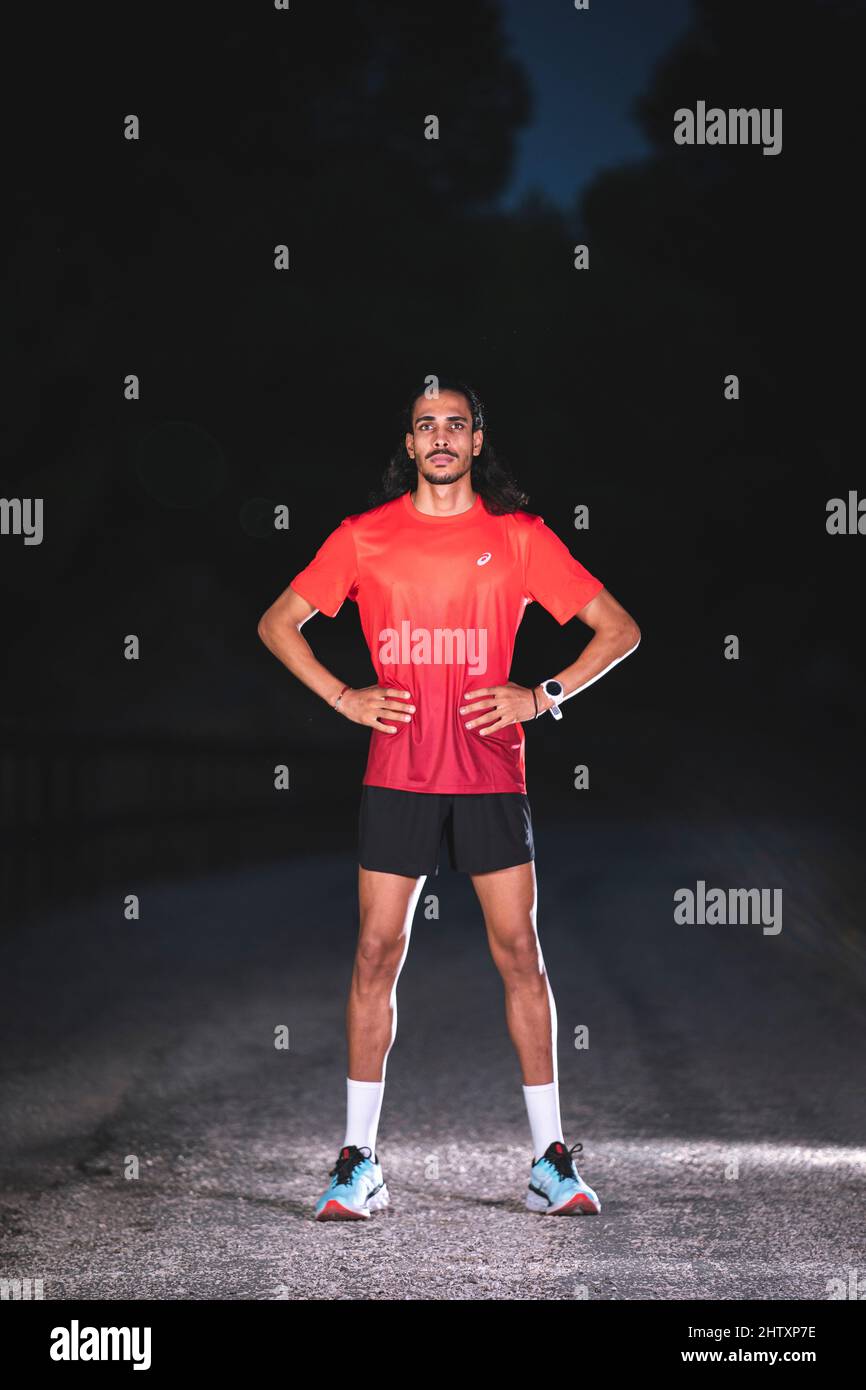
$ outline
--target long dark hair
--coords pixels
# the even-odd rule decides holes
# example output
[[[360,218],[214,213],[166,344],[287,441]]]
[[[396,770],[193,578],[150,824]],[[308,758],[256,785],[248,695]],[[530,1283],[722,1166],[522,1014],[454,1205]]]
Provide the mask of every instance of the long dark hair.
[[[529,499],[497,457],[492,447],[486,425],[486,412],[478,394],[464,382],[455,379],[438,378],[438,390],[458,392],[465,396],[470,406],[473,431],[484,429],[484,441],[479,454],[472,459],[471,477],[473,490],[481,495],[487,510],[496,516],[525,509]],[[427,393],[426,383],[412,393],[402,410],[400,440],[383,474],[379,490],[370,494],[369,507],[378,506],[399,496],[415,486],[417,479],[417,466],[406,450],[405,435],[413,433],[412,416],[415,402]]]

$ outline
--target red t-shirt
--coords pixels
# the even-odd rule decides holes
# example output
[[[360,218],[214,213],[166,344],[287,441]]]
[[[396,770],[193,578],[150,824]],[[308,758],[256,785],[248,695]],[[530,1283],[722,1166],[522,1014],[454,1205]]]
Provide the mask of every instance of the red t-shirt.
[[[418,511],[408,492],[380,506],[345,518],[324,542],[309,565],[291,579],[291,587],[323,613],[334,618],[347,597],[356,602],[379,686],[409,691],[416,709],[409,723],[394,719],[399,732],[391,734],[373,728],[363,784],[430,793],[526,792],[523,726],[518,722],[482,736],[480,726],[467,730],[464,724],[482,713],[458,714],[472,691],[507,683],[517,631],[527,604],[536,600],[563,625],[605,587],[580,564],[540,516],[520,511],[503,515],[489,514],[479,493],[470,509],[453,517],[434,517]]]

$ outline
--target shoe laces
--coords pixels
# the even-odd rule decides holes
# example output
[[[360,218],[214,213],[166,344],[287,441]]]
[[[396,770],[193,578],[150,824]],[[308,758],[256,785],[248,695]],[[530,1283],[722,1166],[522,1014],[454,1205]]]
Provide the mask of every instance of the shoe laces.
[[[561,1177],[573,1177],[576,1164],[574,1158],[575,1153],[581,1153],[583,1148],[582,1143],[575,1143],[569,1149],[557,1141],[548,1149],[543,1157],[555,1170]]]
[[[330,1171],[330,1175],[336,1177],[338,1185],[343,1185],[349,1182],[355,1169],[368,1158],[372,1159],[372,1152],[367,1145],[359,1147],[353,1145],[343,1147],[334,1166]]]

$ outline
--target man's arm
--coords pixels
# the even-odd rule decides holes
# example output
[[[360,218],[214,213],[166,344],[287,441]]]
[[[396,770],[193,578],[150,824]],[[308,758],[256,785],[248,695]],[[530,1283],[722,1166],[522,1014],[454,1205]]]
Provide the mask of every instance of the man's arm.
[[[565,693],[561,700],[566,700],[598,679],[635,650],[641,639],[640,629],[635,621],[607,590],[603,588],[576,616],[594,631],[594,635],[575,662],[552,678],[562,683]],[[550,708],[554,702],[539,685],[534,692],[537,697],[539,713]]]
[[[272,653],[299,679],[333,708],[345,684],[317,660],[300,630],[306,621],[319,611],[290,585],[260,618],[257,630],[260,638]],[[411,697],[408,691],[385,688],[374,685],[360,689],[346,689],[338,709],[339,713],[351,721],[391,734],[399,732],[399,725],[389,721],[411,722],[416,706],[406,703]]]
[[[301,635],[301,628],[307,620],[319,611],[289,585],[260,618],[257,629],[259,637],[272,653],[300,680],[315,693],[333,706],[344,684],[317,660],[305,638]]]

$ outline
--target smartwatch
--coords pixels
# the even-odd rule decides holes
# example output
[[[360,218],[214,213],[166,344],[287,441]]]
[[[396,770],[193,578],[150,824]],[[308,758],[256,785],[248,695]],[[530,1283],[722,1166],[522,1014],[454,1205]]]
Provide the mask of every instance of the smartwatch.
[[[564,696],[564,688],[560,682],[554,679],[549,679],[541,682],[541,687],[544,691],[554,702],[549,711],[555,719],[562,720],[562,714],[558,707]]]

